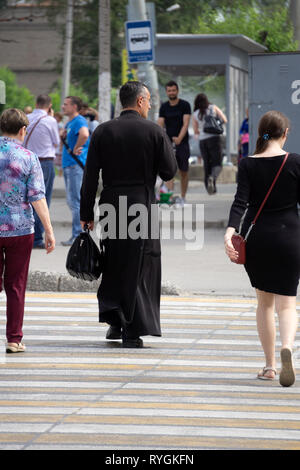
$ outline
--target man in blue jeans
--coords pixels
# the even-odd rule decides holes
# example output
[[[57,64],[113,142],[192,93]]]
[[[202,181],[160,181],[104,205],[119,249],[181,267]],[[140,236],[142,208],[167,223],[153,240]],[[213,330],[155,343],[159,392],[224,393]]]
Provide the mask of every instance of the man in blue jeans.
[[[27,135],[24,142],[25,147],[38,155],[43,174],[45,187],[45,195],[48,207],[50,206],[55,175],[54,165],[55,153],[60,144],[60,140],[57,122],[53,116],[52,105],[51,98],[46,94],[40,94],[36,100],[36,106],[33,112],[27,116],[29,121],[29,125],[27,131]],[[44,228],[36,212],[34,211],[35,224],[34,229],[35,232],[33,248],[45,248],[45,244],[43,238]]]
[[[62,108],[64,113],[69,119],[65,127],[65,139],[66,145],[63,146],[62,163],[64,177],[66,190],[67,203],[72,213],[72,234],[69,240],[61,242],[63,246],[71,246],[74,240],[81,233],[80,214],[80,192],[83,174],[83,169],[78,161],[84,166],[86,161],[89,142],[89,133],[88,124],[85,118],[79,114],[82,104],[80,97],[68,96],[65,100]],[[70,150],[75,155],[76,159],[70,154]]]

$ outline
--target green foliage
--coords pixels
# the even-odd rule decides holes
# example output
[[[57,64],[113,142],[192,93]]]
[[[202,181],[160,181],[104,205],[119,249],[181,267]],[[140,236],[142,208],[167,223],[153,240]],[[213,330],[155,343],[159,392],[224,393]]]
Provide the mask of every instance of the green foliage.
[[[242,34],[266,46],[269,52],[292,51],[297,49],[297,44],[293,39],[293,28],[288,16],[288,9],[284,7],[271,9],[270,6],[264,8],[260,7],[258,1],[249,2],[246,6],[244,2],[238,1],[234,1],[231,7],[224,7],[217,10],[213,10],[207,6],[200,17],[198,17],[198,27],[194,32],[205,34]]]
[[[1,109],[14,108],[22,109],[23,110],[25,106],[34,106],[35,98],[25,86],[19,87],[17,83],[15,74],[7,67],[0,67],[0,80],[4,81],[6,86],[6,105],[1,105]]]
[[[73,38],[72,57],[72,81],[76,87],[83,88],[87,90],[89,101],[96,101],[98,93],[98,62],[99,54],[98,31],[98,12],[99,0],[89,0],[84,3],[82,2],[75,3],[74,12]],[[124,28],[124,24],[126,20],[126,1],[122,0],[111,0],[111,58],[112,86],[115,87],[119,86],[121,82],[121,59],[122,49],[125,48]],[[56,23],[57,19],[66,16],[66,0],[49,0],[48,17],[50,24],[55,25],[62,37],[62,46],[65,32],[65,25],[60,23]],[[62,70],[62,58],[58,58],[56,65],[58,70]]]
[[[69,94],[71,96],[77,96],[81,98],[83,102],[90,104],[88,105],[94,108],[97,108],[97,100],[91,101],[88,95],[87,94],[81,87],[75,86],[72,84],[70,85]],[[51,98],[54,111],[60,111],[61,107],[61,82],[59,81],[56,87],[53,92],[49,93],[49,95]]]
[[[156,29],[158,33],[171,33],[186,34],[190,33],[207,34],[242,34],[256,41],[265,45],[270,52],[290,51],[296,50],[297,45],[293,39],[293,28],[288,17],[289,0],[250,0],[246,2],[241,0],[176,0],[151,0],[155,3],[156,15]],[[89,102],[93,102],[97,99],[98,89],[98,8],[99,0],[75,0],[73,45],[72,56],[72,83],[87,93]],[[111,57],[112,87],[118,87],[121,83],[121,58],[122,50],[125,46],[124,24],[127,19],[126,5],[128,0],[111,0]],[[57,19],[60,18],[56,25],[62,36],[62,46],[65,32],[65,22],[61,20],[66,14],[66,0],[49,0],[48,16],[51,23],[55,24]],[[165,11],[175,3],[179,3],[180,9],[170,12]],[[62,57],[57,60],[57,69],[62,70]]]
[[[95,109],[98,109],[98,97],[93,100],[91,100],[88,94],[84,91],[82,87],[71,84],[70,86],[69,93],[70,96],[77,96],[81,98],[84,103],[88,103],[89,106]],[[49,95],[51,98],[54,111],[60,111],[61,107],[61,81],[59,80],[56,87],[54,88],[53,92],[49,93]],[[116,88],[111,88],[111,100],[113,104],[115,104],[117,91]]]

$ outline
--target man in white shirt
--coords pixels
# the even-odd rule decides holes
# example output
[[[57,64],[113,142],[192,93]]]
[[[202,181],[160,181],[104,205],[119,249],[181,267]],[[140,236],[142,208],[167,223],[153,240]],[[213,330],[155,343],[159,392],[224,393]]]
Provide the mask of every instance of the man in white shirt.
[[[54,163],[56,149],[60,144],[60,140],[57,122],[53,116],[51,97],[45,94],[37,96],[36,107],[32,113],[28,115],[29,125],[27,131],[27,135],[24,142],[24,146],[33,152],[38,156],[43,171],[46,193],[46,199],[49,208],[51,201],[52,193],[55,174]],[[34,213],[35,221],[35,229],[34,248],[44,248],[43,234],[44,230],[41,222],[36,213]]]

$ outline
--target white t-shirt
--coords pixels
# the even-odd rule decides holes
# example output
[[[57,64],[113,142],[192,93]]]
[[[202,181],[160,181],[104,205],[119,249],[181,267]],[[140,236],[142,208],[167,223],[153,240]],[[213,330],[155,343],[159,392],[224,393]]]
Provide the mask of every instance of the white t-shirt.
[[[199,109],[192,114],[198,123],[199,133],[199,141],[213,137],[215,137],[215,134],[206,133],[203,131],[204,123],[204,116],[203,119],[200,119],[199,114]],[[205,114],[210,114],[214,116],[216,116],[216,113],[214,109],[214,105],[212,104],[210,104],[207,109]]]

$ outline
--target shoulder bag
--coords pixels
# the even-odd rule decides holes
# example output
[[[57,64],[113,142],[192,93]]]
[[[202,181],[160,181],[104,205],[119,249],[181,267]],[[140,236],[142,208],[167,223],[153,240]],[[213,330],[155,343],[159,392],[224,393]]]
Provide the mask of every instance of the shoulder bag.
[[[203,131],[206,133],[212,134],[219,135],[223,134],[223,129],[222,122],[218,117],[213,115],[211,109],[208,115],[207,113],[204,117],[204,124]]]
[[[235,249],[238,253],[238,259],[234,262],[237,264],[245,264],[246,260],[246,242],[250,233],[256,222],[269,196],[288,158],[288,152],[283,161],[281,166],[276,175],[263,201],[260,207],[244,238],[239,234],[234,234],[231,239],[233,245]]]
[[[47,117],[47,115],[43,115],[43,116],[39,118],[33,126],[29,134],[25,137],[23,145],[26,148],[28,148],[28,143],[33,132],[39,123],[43,118]]]

